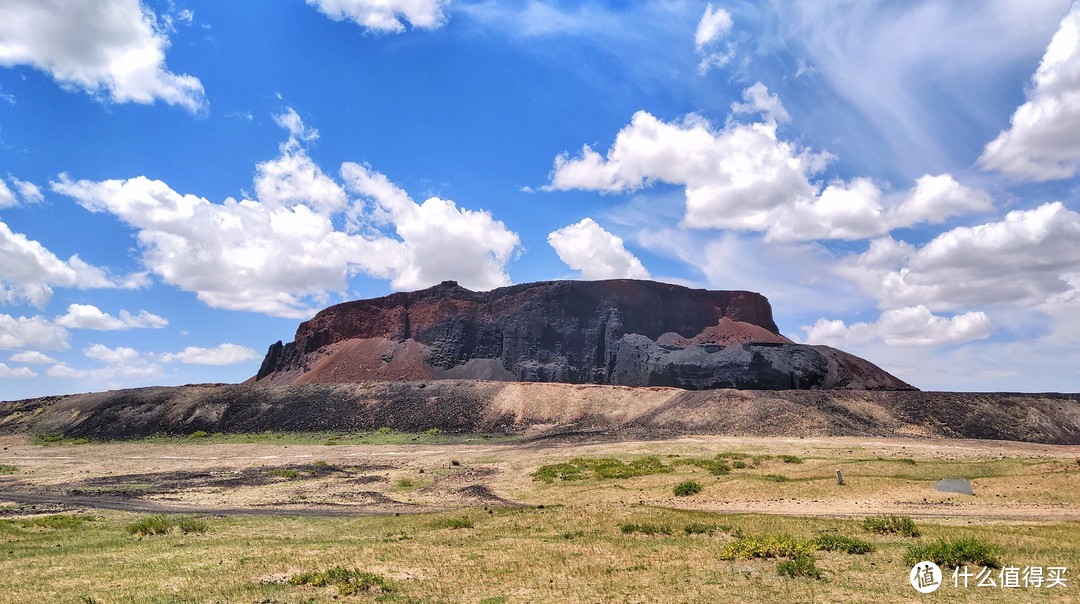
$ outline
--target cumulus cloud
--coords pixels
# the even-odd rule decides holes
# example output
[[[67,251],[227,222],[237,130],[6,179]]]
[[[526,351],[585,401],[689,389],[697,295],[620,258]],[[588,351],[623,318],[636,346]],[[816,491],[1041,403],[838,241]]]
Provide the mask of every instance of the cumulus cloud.
[[[556,251],[560,259],[572,269],[581,271],[582,278],[590,280],[622,278],[649,279],[649,274],[638,258],[626,249],[621,238],[605,230],[591,218],[585,218],[579,222],[549,233],[547,240]]]
[[[838,268],[838,273],[861,285],[864,290],[875,295],[884,309],[923,304],[936,312],[986,304],[1007,304],[1024,307],[1034,307],[1054,297],[1064,298],[1080,296],[1080,214],[1068,209],[1060,202],[1052,202],[1033,209],[1009,212],[1003,220],[970,227],[959,227],[942,233],[920,248],[888,238],[875,241],[865,253],[845,259]]]
[[[890,346],[935,346],[964,343],[989,337],[993,330],[993,324],[988,315],[978,310],[949,317],[935,315],[924,305],[885,310],[875,323],[860,322],[849,325],[840,320],[819,319],[815,324],[802,327],[806,335],[805,342],[812,344],[822,344],[839,347],[879,340]]]
[[[126,180],[76,181],[64,174],[52,184],[53,190],[73,198],[88,211],[109,211],[137,230],[143,264],[166,282],[195,293],[201,301],[213,307],[259,312],[283,317],[304,318],[326,303],[330,292],[344,292],[350,276],[359,272],[391,281],[395,288],[420,287],[456,278],[463,286],[484,289],[510,283],[505,268],[519,244],[518,237],[488,213],[458,208],[454,202],[433,197],[419,205],[381,174],[354,163],[342,164],[341,175],[352,191],[363,199],[350,202],[344,188],[314,164],[300,141],[312,133],[292,110],[277,119],[290,134],[278,158],[256,165],[255,199],[227,199],[221,204],[193,195],[181,195],[163,182],[141,177]],[[388,228],[396,232],[398,239],[384,233]]]
[[[11,355],[10,359],[11,361],[29,364],[56,364],[58,361],[38,351],[25,351]]]
[[[1042,181],[1069,178],[1080,172],[1080,139],[1075,134],[1080,131],[1080,3],[1073,3],[1052,39],[1033,78],[1026,102],[1017,108],[1010,121],[1010,128],[1003,131],[987,145],[979,161],[982,168],[999,171],[1022,180]]]
[[[104,365],[87,371],[73,370],[66,371],[69,375],[55,377],[88,377],[95,380],[104,381],[121,379],[128,380],[155,377],[162,375],[163,369],[160,365],[149,360],[133,348],[120,346],[115,348],[110,348],[101,344],[93,344],[82,350],[85,356]],[[50,368],[49,375],[53,369],[65,374],[64,369],[56,369],[65,366],[60,365]]]
[[[397,33],[405,31],[405,21],[413,28],[434,29],[442,26],[446,20],[444,10],[450,0],[307,0],[308,4],[314,6],[322,13],[335,21],[350,20],[370,31],[380,33]]]
[[[348,162],[342,165],[341,173],[349,190],[362,196],[375,205],[371,217],[374,222],[384,221],[391,224],[401,240],[396,246],[394,262],[387,264],[392,286],[404,289],[423,287],[451,278],[470,289],[489,289],[510,284],[506,266],[517,250],[520,242],[519,236],[486,211],[458,208],[453,201],[430,197],[421,204],[415,203],[406,192],[392,183],[383,175],[359,164]]]
[[[56,318],[55,323],[66,328],[96,330],[121,330],[137,328],[162,328],[168,325],[168,320],[142,309],[138,314],[133,314],[123,309],[119,311],[119,317],[114,317],[102,311],[96,305],[70,304],[66,314]]]
[[[722,8],[714,8],[709,2],[698,24],[695,34],[695,48],[700,57],[699,72],[703,74],[716,67],[721,67],[727,64],[733,58],[734,52],[730,45],[723,49],[721,47],[721,41],[732,29],[733,21],[730,13]]]
[[[177,353],[168,353],[160,355],[161,360],[168,363],[175,362],[200,365],[211,365],[215,366],[237,364],[257,359],[261,356],[254,350],[244,346],[230,343],[223,343],[213,348],[187,347],[182,351]]]
[[[54,287],[69,287],[81,289],[102,288],[116,288],[133,289],[147,285],[146,275],[136,274],[125,277],[115,277],[105,269],[88,264],[76,254],[64,262],[39,243],[11,230],[5,223],[0,222],[0,304],[9,304],[24,301],[41,308],[51,299]]]
[[[45,350],[65,349],[69,347],[68,340],[68,332],[62,327],[54,324],[41,316],[27,317],[15,317],[5,314],[0,314],[0,349],[18,349],[31,348]]]
[[[68,379],[81,379],[86,377],[89,375],[87,371],[75,369],[65,364],[56,364],[49,368],[46,372],[49,377]]]
[[[0,362],[0,378],[32,378],[38,376],[35,372],[26,367],[18,367],[16,368],[7,366],[4,362]]]
[[[106,97],[114,102],[152,103],[159,99],[173,105],[180,105],[193,112],[205,107],[203,86],[195,76],[174,74],[166,69],[165,50],[170,44],[164,28],[157,26],[155,14],[137,0],[86,0],[74,3],[61,0],[10,0],[0,4],[0,66],[29,65],[46,72],[64,87],[83,89],[94,96]]]
[[[802,149],[777,137],[777,122],[788,118],[780,100],[759,83],[744,91],[745,102],[733,105],[735,113],[760,112],[766,117],[765,122],[745,124],[730,120],[719,130],[702,117],[691,114],[678,123],[665,122],[642,110],[636,113],[603,157],[586,144],[578,157],[557,156],[547,190],[586,189],[610,194],[638,190],[659,181],[684,187],[685,200],[684,226],[697,229],[726,229],[764,232],[768,240],[861,239],[888,233],[892,229],[927,222],[940,222],[951,216],[993,208],[988,195],[963,186],[948,174],[921,177],[910,192],[886,195],[878,184],[867,178],[831,182],[821,191],[810,179],[831,161],[831,154]]]

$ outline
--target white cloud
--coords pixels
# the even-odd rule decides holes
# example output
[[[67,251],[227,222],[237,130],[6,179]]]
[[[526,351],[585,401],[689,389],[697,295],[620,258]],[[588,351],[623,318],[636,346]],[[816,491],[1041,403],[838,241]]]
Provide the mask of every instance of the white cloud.
[[[434,29],[442,26],[446,20],[444,10],[450,0],[307,0],[308,4],[314,6],[321,12],[335,21],[350,20],[370,31],[381,33],[397,33],[405,30],[404,20],[414,28]]]
[[[142,309],[138,314],[134,315],[126,310],[121,310],[118,317],[114,317],[102,311],[94,305],[70,304],[66,314],[57,318],[55,323],[64,327],[75,329],[104,330],[121,330],[137,328],[162,328],[168,325],[168,320]]]
[[[951,310],[978,305],[997,304],[1030,307],[1045,303],[1056,296],[1063,299],[1080,294],[1080,214],[1069,210],[1059,201],[1028,210],[1009,212],[1003,220],[971,227],[960,227],[944,232],[920,248],[886,239],[874,242],[866,253],[845,259],[836,270],[877,297],[882,308],[894,308],[922,304],[935,311]]]
[[[0,180],[0,209],[13,207],[19,204],[18,200],[15,195],[1,178]]]
[[[397,249],[393,264],[387,266],[393,287],[403,289],[425,287],[451,278],[466,288],[484,290],[510,284],[510,279],[505,267],[518,249],[520,242],[519,236],[486,211],[458,208],[453,201],[432,197],[417,205],[406,192],[389,181],[385,176],[358,164],[348,162],[342,165],[342,176],[350,190],[374,202],[373,221],[390,221],[402,242],[392,242]]]
[[[105,269],[87,264],[76,253],[66,261],[61,260],[37,241],[31,240],[22,234],[12,232],[5,223],[0,222],[0,303],[15,303],[24,300],[40,308],[49,301],[53,293],[52,287],[72,287],[81,289],[102,288],[118,288],[133,289],[147,285],[145,275],[137,274],[120,278],[112,276]]]
[[[771,48],[801,59],[800,69],[812,68],[822,89],[844,101],[816,106],[820,136],[843,138],[849,160],[869,165],[888,165],[898,173],[916,174],[967,167],[971,129],[1001,129],[1001,101],[1016,94],[1016,83],[1007,75],[1029,67],[1043,51],[1071,0],[1044,0],[1037,2],[990,0],[962,4],[947,0],[921,0],[917,2],[864,2],[774,1],[749,12],[750,5],[741,5],[740,19],[754,19],[761,24],[764,35],[756,41],[760,47]]]
[[[44,199],[43,194],[38,186],[33,183],[28,181],[24,181],[14,177],[10,177],[11,181],[22,200],[27,203],[41,203]]]
[[[160,376],[163,372],[162,367],[150,361],[137,351],[129,347],[121,347],[112,348],[99,344],[92,344],[82,351],[87,358],[100,362],[106,366],[86,371],[84,376],[95,380],[102,381],[121,379],[139,379]],[[72,372],[71,377],[77,377],[76,372]]]
[[[0,361],[0,378],[32,378],[38,376],[35,372],[28,368],[24,367],[13,368],[8,366],[4,363]]]
[[[38,351],[25,351],[11,355],[10,359],[11,361],[29,364],[56,364],[58,361]]]
[[[742,124],[731,120],[719,131],[703,118],[692,114],[677,123],[665,122],[644,111],[636,112],[629,125],[620,130],[605,157],[586,145],[576,159],[564,154],[557,156],[547,190],[583,189],[611,193],[632,191],[660,182],[683,186],[685,198],[684,226],[697,229],[727,229],[765,232],[768,240],[861,239],[884,234],[895,228],[926,222],[940,222],[953,215],[993,208],[989,195],[960,185],[948,174],[921,177],[909,193],[885,195],[876,183],[866,178],[832,182],[821,191],[809,180],[833,158],[828,152],[816,153],[777,138],[777,121],[788,117],[779,99],[759,83],[744,91],[745,104],[733,104],[734,112],[764,112],[765,123]]]
[[[730,45],[725,49],[720,48],[720,40],[732,30],[733,21],[730,13],[722,8],[715,8],[709,3],[697,26],[695,33],[695,48],[701,59],[699,65],[699,73],[703,74],[715,67],[721,67],[727,64],[734,56],[734,51]]]
[[[10,176],[8,177],[14,188],[14,191],[0,178],[0,209],[18,206],[21,203],[39,203],[43,201],[44,197],[40,189],[33,183]]]
[[[79,379],[86,378],[89,374],[88,372],[81,370],[77,370],[65,364],[56,364],[49,368],[46,373],[50,377],[70,379]]]
[[[237,364],[261,358],[257,352],[245,346],[229,343],[223,343],[213,348],[187,347],[179,353],[168,353],[160,355],[161,360],[168,363],[175,362],[200,365],[216,365],[214,366]]]
[[[505,268],[519,244],[518,236],[486,212],[459,208],[451,201],[433,198],[418,205],[382,175],[353,163],[342,164],[342,177],[353,191],[375,202],[367,209],[362,202],[350,202],[343,188],[313,163],[297,137],[308,131],[293,111],[278,117],[290,134],[278,158],[257,165],[255,181],[256,199],[227,199],[221,205],[193,195],[181,195],[162,182],[139,177],[126,180],[74,181],[64,174],[52,186],[55,191],[73,197],[89,211],[109,211],[137,230],[143,264],[166,282],[197,294],[200,300],[213,307],[259,312],[290,318],[305,318],[327,302],[329,292],[344,292],[350,276],[359,272],[392,281],[394,288],[410,288],[431,285],[447,279],[457,279],[466,287],[485,289],[510,283]],[[386,227],[394,228],[400,240],[381,232]],[[343,216],[346,231],[337,227]]]
[[[749,113],[760,113],[769,121],[783,123],[790,121],[790,117],[776,93],[770,93],[764,84],[758,82],[743,91],[744,103],[732,103],[731,108],[732,114]]]
[[[1028,92],[1026,102],[1017,108],[1010,121],[1010,128],[1001,132],[996,139],[988,143],[979,161],[981,167],[1002,172],[1022,180],[1042,181],[1069,178],[1080,172],[1080,138],[1076,134],[1080,129],[1080,3],[1073,3],[1052,39],[1032,80],[1033,86]]]
[[[106,96],[114,102],[151,103],[158,99],[196,111],[206,106],[202,84],[196,77],[171,73],[165,67],[165,50],[169,44],[167,36],[155,23],[155,14],[136,0],[85,0],[73,3],[62,0],[9,0],[0,4],[0,66],[29,65],[48,73],[63,86],[82,89],[96,96]]]
[[[819,319],[814,325],[802,327],[806,335],[804,342],[812,344],[824,344],[841,348],[880,339],[884,344],[892,346],[935,346],[964,343],[989,337],[993,330],[993,324],[988,315],[980,311],[973,311],[946,318],[934,314],[923,305],[885,310],[875,323],[861,322],[847,325],[841,320]]]
[[[578,222],[549,233],[547,240],[556,251],[560,259],[572,269],[581,271],[582,278],[588,280],[621,278],[646,279],[650,277],[648,272],[637,257],[627,250],[622,239],[607,231],[589,217]]]
[[[15,349],[32,348],[50,350],[65,349],[69,347],[68,340],[68,332],[62,327],[56,325],[41,316],[16,318],[6,314],[0,314],[0,349]]]

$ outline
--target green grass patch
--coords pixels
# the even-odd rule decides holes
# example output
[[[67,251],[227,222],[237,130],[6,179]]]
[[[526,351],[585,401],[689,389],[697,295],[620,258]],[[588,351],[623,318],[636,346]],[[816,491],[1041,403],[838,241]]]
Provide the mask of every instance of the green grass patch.
[[[41,516],[21,520],[17,523],[23,528],[71,529],[80,527],[86,522],[93,521],[97,518],[93,516],[66,514],[54,514],[56,515]]]
[[[782,483],[791,481],[791,479],[785,476],[776,474],[766,474],[762,476],[763,480],[771,482],[775,482]]]
[[[717,525],[700,523],[691,523],[684,526],[684,532],[688,535],[706,535],[710,536],[716,533],[719,528]]]
[[[535,480],[551,484],[557,479],[566,481],[579,480],[591,478],[608,479],[625,479],[634,477],[665,473],[670,473],[673,469],[665,464],[658,458],[651,455],[626,462],[615,458],[575,458],[566,463],[550,464],[541,466],[532,475]]]
[[[816,549],[820,551],[837,551],[849,554],[866,554],[874,551],[874,546],[870,543],[861,539],[841,535],[831,534],[824,534],[814,539],[813,543]]]
[[[470,529],[474,528],[474,524],[470,519],[462,517],[463,518],[451,518],[443,519],[433,522],[431,526],[437,529]]]
[[[623,534],[665,535],[669,536],[672,535],[672,529],[666,525],[662,525],[643,523],[626,523],[621,525],[620,529]]]
[[[10,475],[19,473],[20,470],[17,466],[4,464],[0,464],[0,475]]]
[[[175,532],[184,534],[195,533],[205,533],[208,529],[208,525],[205,521],[189,516],[170,516],[163,513],[144,517],[126,527],[127,532],[136,536],[164,535]]]
[[[695,481],[686,481],[674,486],[673,491],[674,495],[682,497],[693,495],[700,492],[702,489],[702,485]]]
[[[793,455],[778,455],[777,458],[784,462],[790,464],[802,464],[804,460],[801,457]]]
[[[780,576],[795,578],[804,577],[819,580],[824,580],[824,572],[816,566],[815,560],[811,557],[798,557],[786,560],[782,560],[777,563],[777,571]]]
[[[720,553],[720,558],[725,560],[767,558],[799,558],[804,557],[813,558],[814,546],[811,542],[799,540],[789,534],[773,535],[747,536],[727,545]]]
[[[301,472],[295,469],[287,468],[279,468],[270,470],[265,473],[290,480],[297,478],[301,475]]]
[[[994,568],[1000,568],[1001,564],[995,547],[981,540],[974,538],[961,538],[952,540],[941,540],[928,544],[917,544],[909,547],[904,557],[905,564],[912,565],[925,559],[934,562],[940,566],[946,566],[955,568],[965,564],[972,564]]]
[[[881,515],[865,518],[862,524],[863,529],[870,532],[878,534],[896,534],[908,537],[919,537],[921,532],[912,519],[908,516],[881,514]]]
[[[678,459],[673,462],[673,465],[692,465],[704,469],[714,476],[720,476],[729,474],[732,468],[726,460],[719,457],[713,458],[688,458]]]
[[[388,593],[394,591],[392,584],[380,575],[355,569],[349,569],[338,566],[327,570],[296,574],[288,579],[289,585],[305,585],[317,587],[331,586],[337,588],[339,595],[354,595],[364,592],[376,591]]]

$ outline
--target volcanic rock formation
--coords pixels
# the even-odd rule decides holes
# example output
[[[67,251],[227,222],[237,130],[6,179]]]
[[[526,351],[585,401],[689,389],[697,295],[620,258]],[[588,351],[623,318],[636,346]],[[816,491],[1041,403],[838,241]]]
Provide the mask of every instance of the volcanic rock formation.
[[[317,383],[468,378],[491,380],[678,387],[689,389],[731,388],[771,390],[833,388],[860,389],[913,389],[909,385],[865,360],[829,347],[796,344],[779,333],[767,298],[748,291],[711,291],[641,280],[539,282],[474,293],[450,280],[424,290],[344,303],[325,309],[299,326],[293,342],[272,344],[254,380],[267,383]]]

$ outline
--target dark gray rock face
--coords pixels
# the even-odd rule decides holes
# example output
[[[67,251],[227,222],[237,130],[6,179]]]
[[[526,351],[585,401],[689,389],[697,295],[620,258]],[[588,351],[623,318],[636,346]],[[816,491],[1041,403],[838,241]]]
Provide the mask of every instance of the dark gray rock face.
[[[425,290],[334,305],[299,326],[293,343],[271,345],[255,381],[309,383],[397,379],[462,378],[643,386],[673,386],[689,389],[733,388],[748,389],[808,389],[813,388],[908,389],[912,387],[869,363],[831,349],[794,344],[778,333],[767,298],[754,292],[696,290],[671,284],[634,280],[540,282],[475,293],[449,281]],[[412,356],[396,352],[396,344],[415,345],[420,352]]]

